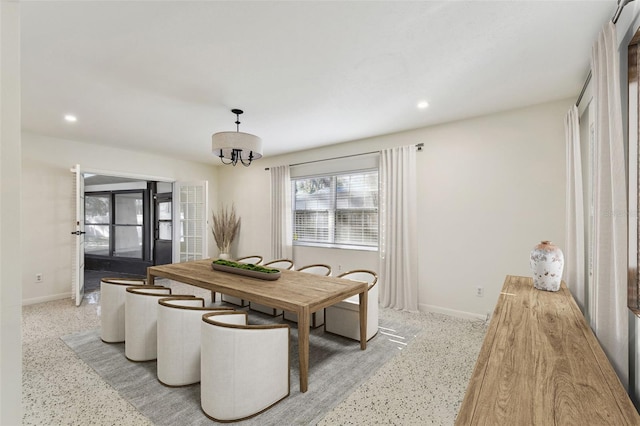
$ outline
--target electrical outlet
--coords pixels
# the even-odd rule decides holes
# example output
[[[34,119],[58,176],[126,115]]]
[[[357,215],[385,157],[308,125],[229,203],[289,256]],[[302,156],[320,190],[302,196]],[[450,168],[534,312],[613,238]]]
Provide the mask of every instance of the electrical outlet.
[[[484,288],[480,286],[476,287],[476,296],[479,297],[483,297],[484,293]]]
[[[38,273],[36,274],[35,275],[35,282],[39,283],[43,281],[43,275],[42,273]]]

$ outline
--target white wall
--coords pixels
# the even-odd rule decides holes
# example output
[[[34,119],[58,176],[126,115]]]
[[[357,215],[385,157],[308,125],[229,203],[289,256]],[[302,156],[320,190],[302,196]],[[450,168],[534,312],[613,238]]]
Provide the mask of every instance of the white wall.
[[[21,305],[21,270],[15,266],[20,263],[21,255],[20,250],[21,242],[20,225],[21,217],[20,194],[21,190],[20,167],[21,148],[20,131],[20,112],[21,108],[20,85],[20,3],[1,0],[0,5],[0,190],[0,376],[0,425],[20,425],[22,416],[21,401],[22,392]]]
[[[502,113],[276,157],[262,159],[250,167],[225,167],[220,170],[220,201],[226,203],[234,203],[242,220],[242,228],[233,255],[261,254],[270,259],[270,187],[269,172],[263,169],[273,165],[290,164],[372,151],[394,146],[424,143],[424,150],[417,154],[418,182],[419,294],[419,309],[443,312],[461,316],[484,318],[487,312],[493,310],[506,275],[529,275],[529,252],[542,239],[552,240],[562,247],[565,236],[565,164],[564,117],[573,100],[565,100]],[[364,267],[378,270],[378,254],[373,252],[297,247],[294,252],[294,260],[297,265],[320,262],[329,263],[334,271]],[[485,297],[475,297],[475,286],[484,286]]]
[[[420,306],[446,311],[468,312],[483,315],[493,310],[506,274],[530,276],[529,255],[534,245],[545,239],[553,241],[562,247],[565,237],[565,165],[564,116],[572,102],[568,100],[436,127],[422,135],[425,145],[424,152],[418,156],[419,223],[420,269]],[[483,286],[485,295],[481,298],[475,296],[477,286]]]
[[[153,176],[183,181],[209,180],[209,204],[214,207],[217,203],[217,168],[206,164],[177,160],[172,158],[112,148],[75,141],[64,140],[26,133],[22,134],[23,147],[22,172],[23,188],[22,192],[23,214],[22,238],[23,244],[22,255],[22,300],[24,304],[41,302],[71,296],[71,260],[74,237],[69,233],[74,230],[75,202],[73,196],[73,175],[69,170],[76,163],[81,165],[82,169],[118,172],[127,175]],[[35,273],[42,273],[44,278],[42,283],[35,283]],[[216,253],[214,241],[209,238],[209,253]]]

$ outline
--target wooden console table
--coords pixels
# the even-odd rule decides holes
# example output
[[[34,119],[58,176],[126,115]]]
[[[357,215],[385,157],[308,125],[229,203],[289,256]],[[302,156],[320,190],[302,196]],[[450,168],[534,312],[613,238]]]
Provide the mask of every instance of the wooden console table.
[[[535,289],[531,278],[507,276],[456,421],[456,425],[640,425],[640,417],[564,282],[559,292],[548,292]]]

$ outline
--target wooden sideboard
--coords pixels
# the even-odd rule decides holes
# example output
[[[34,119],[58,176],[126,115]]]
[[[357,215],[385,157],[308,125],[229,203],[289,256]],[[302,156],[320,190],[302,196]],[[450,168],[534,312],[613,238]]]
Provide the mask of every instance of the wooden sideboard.
[[[640,417],[584,317],[564,283],[558,293],[536,290],[530,277],[507,276],[456,421],[457,425],[640,425]]]

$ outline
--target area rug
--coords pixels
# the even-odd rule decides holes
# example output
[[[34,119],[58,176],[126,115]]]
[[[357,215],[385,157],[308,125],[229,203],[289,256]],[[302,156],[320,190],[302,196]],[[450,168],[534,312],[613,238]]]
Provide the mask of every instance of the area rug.
[[[307,393],[299,392],[298,349],[296,324],[291,323],[290,355],[291,359],[291,395],[261,415],[236,424],[249,425],[311,425],[315,424],[382,366],[407,345],[420,330],[416,327],[381,319],[379,333],[367,343],[367,350],[361,351],[358,342],[323,332],[322,327],[310,332],[309,384]],[[128,361],[124,354],[124,344],[106,344],[100,340],[99,330],[92,330],[62,337],[63,341],[86,363],[91,367],[126,400],[156,425],[209,425],[215,422],[206,417],[200,407],[200,384],[177,388],[169,388],[159,383],[156,376],[156,361],[137,363]],[[249,323],[262,323],[275,320],[250,311]]]

